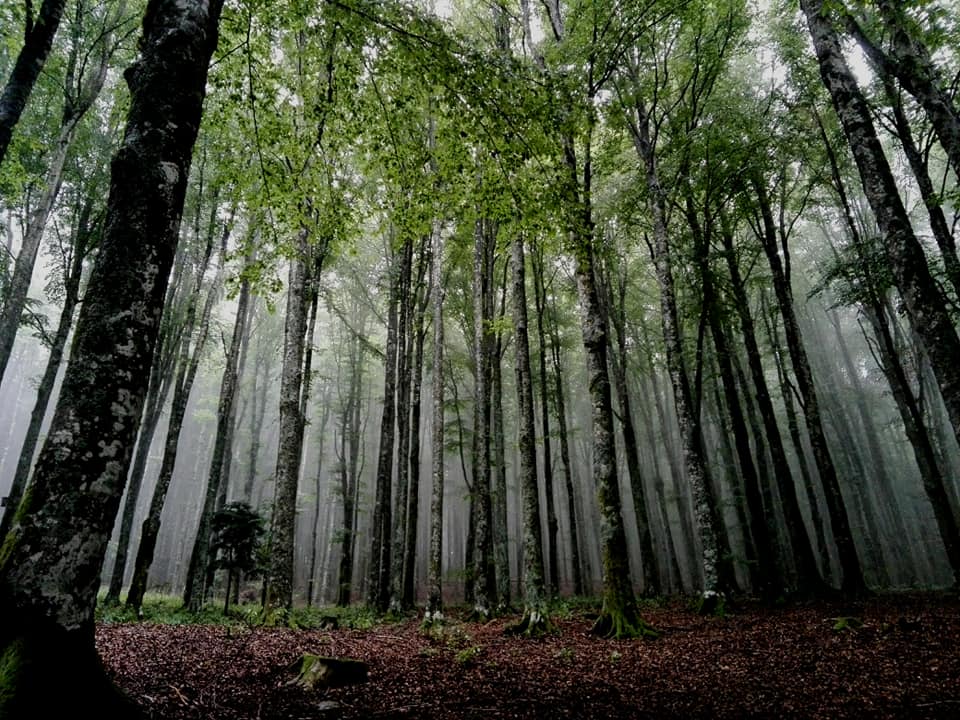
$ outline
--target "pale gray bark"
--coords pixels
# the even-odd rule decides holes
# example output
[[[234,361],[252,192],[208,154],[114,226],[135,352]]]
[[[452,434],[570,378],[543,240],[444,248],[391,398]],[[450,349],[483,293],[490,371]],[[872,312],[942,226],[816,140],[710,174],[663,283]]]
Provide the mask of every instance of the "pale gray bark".
[[[291,260],[288,279],[283,358],[280,394],[279,442],[275,475],[275,492],[270,529],[269,573],[267,581],[265,609],[291,609],[293,602],[294,542],[294,526],[296,511],[296,499],[302,452],[304,421],[301,408],[304,350],[307,316],[307,287],[309,280],[309,230],[303,226],[298,232],[296,257]]]
[[[525,632],[535,632],[546,624],[546,594],[536,451],[536,441],[529,345],[523,238],[518,233],[511,244],[512,286],[514,333],[514,342],[516,350],[515,369],[518,401],[520,470],[519,475],[522,498],[523,576],[524,614]]]
[[[445,483],[444,462],[444,401],[445,393],[443,365],[444,345],[443,311],[444,293],[442,278],[443,242],[440,229],[435,227],[433,235],[432,261],[433,327],[432,409],[431,420],[431,477],[432,483],[428,569],[428,596],[425,620],[442,620],[443,612],[442,580],[443,538],[443,504]]]

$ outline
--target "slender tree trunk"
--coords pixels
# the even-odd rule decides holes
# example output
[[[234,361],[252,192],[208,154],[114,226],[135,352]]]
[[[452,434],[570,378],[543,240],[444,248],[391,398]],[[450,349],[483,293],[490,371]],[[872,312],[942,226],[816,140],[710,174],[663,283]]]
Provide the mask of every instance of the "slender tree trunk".
[[[498,595],[497,602],[498,610],[504,610],[510,606],[511,598],[511,581],[509,559],[507,496],[507,483],[504,417],[503,405],[502,358],[503,332],[497,332],[496,345],[491,362],[492,404],[491,426],[493,478],[491,490],[491,498],[493,533],[493,549]]]
[[[787,346],[794,374],[803,403],[803,412],[810,442],[823,489],[843,576],[841,586],[843,593],[855,595],[866,591],[866,586],[850,528],[849,518],[840,490],[836,469],[827,444],[821,417],[819,400],[794,308],[790,283],[779,254],[772,208],[763,183],[757,177],[753,180],[762,220],[762,229],[758,228],[761,241],[772,273],[773,285],[784,326]],[[798,454],[802,452],[802,447],[798,447]]]
[[[606,284],[610,322],[615,334],[611,355],[611,365],[619,408],[619,413],[630,486],[639,541],[644,595],[654,597],[660,593],[659,582],[660,573],[659,560],[654,550],[645,480],[642,473],[627,379],[626,302],[626,262],[621,262],[616,277],[608,277]]]
[[[424,318],[430,293],[422,281],[428,260],[425,245],[421,250],[421,261],[424,265],[416,299],[417,307],[413,324],[414,343],[411,385],[411,398],[409,454],[409,472],[407,494],[405,531],[402,551],[403,565],[403,576],[401,605],[406,608],[412,608],[415,602],[416,548],[420,494],[420,448],[421,394],[423,370],[423,359],[426,330]]]
[[[546,362],[547,348],[544,324],[545,302],[546,293],[542,255],[535,253],[534,272],[534,292],[539,353],[539,394],[543,440],[543,470],[544,490],[546,503],[548,591],[551,596],[557,596],[559,592],[559,562],[557,542],[558,538],[558,521],[555,506],[549,406],[549,387]],[[521,257],[523,248],[521,244]]]
[[[6,717],[57,716],[68,696],[74,713],[132,717],[142,714],[113,691],[95,651],[94,610],[102,566],[123,489],[147,384],[166,286],[176,247],[191,153],[200,121],[209,59],[216,45],[221,2],[150,1],[140,47],[141,56],[125,76],[131,88],[131,104],[123,143],[114,158],[105,234],[78,320],[73,349],[48,437],[40,454],[31,487],[6,538],[0,566],[0,607],[6,620],[0,630],[0,650],[6,670],[0,683],[0,715]],[[73,669],[60,682],[58,692],[50,693],[49,678],[65,666]]]
[[[25,41],[0,96],[0,163],[2,163],[11,140],[13,129],[20,119],[36,81],[48,57],[66,5],[65,0],[43,0],[37,18],[29,17],[25,35]]]
[[[315,599],[315,583],[317,568],[318,545],[320,537],[320,520],[323,504],[321,500],[323,484],[322,482],[324,465],[324,447],[326,436],[326,429],[329,421],[330,413],[329,394],[322,399],[323,408],[317,434],[318,441],[317,462],[317,467],[314,479],[315,496],[311,532],[309,569],[307,577],[307,586],[306,599],[307,607],[312,607]]]
[[[953,574],[954,585],[960,584],[960,521],[951,506],[947,482],[940,470],[937,456],[920,408],[914,396],[889,326],[889,321],[882,305],[878,304],[870,308],[865,308],[865,313],[874,330],[877,341],[882,369],[888,381],[908,438],[911,442],[925,493],[932,507],[937,525]]]
[[[520,479],[523,513],[523,579],[524,615],[517,629],[532,635],[541,634],[547,627],[546,594],[536,453],[534,408],[529,349],[524,249],[522,236],[518,233],[512,243],[512,283],[514,338],[516,353],[515,368],[517,385],[520,465]]]
[[[579,535],[579,528],[576,509],[576,493],[569,448],[566,411],[566,402],[562,371],[561,352],[561,345],[555,319],[551,311],[551,324],[550,343],[555,396],[561,459],[567,503],[566,509],[568,518],[573,590],[575,596],[584,595],[584,587]]]
[[[701,539],[704,580],[704,598],[712,598],[725,586],[731,585],[732,578],[720,553],[719,539],[723,531],[722,520],[704,460],[698,419],[694,415],[693,399],[684,362],[671,258],[667,234],[665,200],[658,176],[654,145],[651,138],[649,118],[642,102],[638,99],[629,119],[636,151],[644,167],[649,199],[648,203],[654,219],[653,243],[652,250],[657,280],[660,291],[662,329],[667,351],[667,361],[682,442],[684,465],[694,497],[694,510]]]
[[[444,434],[444,375],[443,371],[444,339],[443,314],[444,290],[442,278],[443,243],[440,228],[434,228],[432,255],[433,329],[432,409],[431,422],[431,473],[432,485],[430,523],[430,545],[428,565],[428,597],[425,618],[428,622],[441,620],[443,616],[442,573],[443,546],[444,464],[445,439]]]
[[[234,417],[235,399],[239,377],[238,368],[240,350],[246,330],[250,297],[250,282],[245,278],[241,284],[234,327],[222,376],[218,405],[216,434],[204,494],[204,500],[188,568],[183,599],[185,607],[194,612],[199,611],[204,603],[208,588],[209,572],[213,558],[211,557],[212,523],[220,488],[228,483],[229,477],[225,460],[232,451],[230,444]],[[224,230],[224,245],[230,229],[228,224]]]
[[[766,379],[749,302],[733,242],[733,233],[722,217],[723,226],[721,233],[727,267],[731,282],[730,286],[739,321],[741,337],[746,354],[756,400],[762,422],[766,442],[770,452],[780,500],[797,574],[797,591],[802,594],[820,593],[827,588],[818,571],[814,546],[805,526],[800,508],[796,485],[791,473]],[[811,479],[805,470],[806,462],[801,445],[797,445],[798,457],[801,464],[804,486],[812,490]],[[815,523],[820,526],[815,494],[811,510]],[[822,550],[827,552],[822,527],[818,534]],[[825,571],[830,571],[829,555],[823,557]]]
[[[390,543],[392,491],[398,348],[398,302],[400,296],[403,270],[402,263],[393,265],[390,294],[388,299],[387,330],[385,359],[383,404],[380,434],[380,443],[375,483],[375,496],[371,532],[371,547],[367,596],[367,604],[379,612],[386,611],[389,601],[389,583],[391,550]]]

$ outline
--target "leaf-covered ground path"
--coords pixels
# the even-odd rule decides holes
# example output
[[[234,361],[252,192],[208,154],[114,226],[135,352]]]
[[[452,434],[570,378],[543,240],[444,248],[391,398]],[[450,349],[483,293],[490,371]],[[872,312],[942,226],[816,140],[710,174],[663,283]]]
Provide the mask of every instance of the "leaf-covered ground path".
[[[114,680],[140,703],[150,717],[177,720],[313,719],[326,717],[320,703],[336,701],[338,718],[960,718],[960,602],[956,597],[912,596],[874,599],[849,605],[824,603],[777,610],[738,607],[722,618],[701,618],[679,606],[647,610],[644,616],[663,633],[658,640],[610,641],[590,637],[588,616],[554,620],[559,633],[540,641],[504,636],[505,618],[482,625],[455,622],[441,637],[423,634],[416,619],[366,630],[318,631],[128,624],[98,626],[97,645]],[[370,664],[370,681],[362,686],[308,692],[286,684],[293,676],[287,666],[305,652],[362,659]]]

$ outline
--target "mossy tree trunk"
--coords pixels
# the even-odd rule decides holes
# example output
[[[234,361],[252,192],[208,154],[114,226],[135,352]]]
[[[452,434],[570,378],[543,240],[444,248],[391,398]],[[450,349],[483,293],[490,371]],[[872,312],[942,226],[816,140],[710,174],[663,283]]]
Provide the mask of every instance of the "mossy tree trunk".
[[[529,344],[526,289],[525,284],[525,261],[522,235],[518,233],[511,244],[512,287],[514,338],[516,352],[515,367],[518,404],[520,483],[522,500],[523,572],[524,615],[516,629],[528,635],[540,635],[549,628],[546,604],[546,593],[537,466],[535,426]]]
[[[176,247],[192,150],[199,127],[209,61],[216,44],[221,1],[189,2],[182,0],[151,0],[147,7],[139,58],[126,74],[132,97],[124,139],[114,158],[104,237],[78,320],[73,350],[49,433],[38,460],[33,482],[0,552],[0,605],[5,621],[0,629],[0,717],[58,716],[64,697],[70,697],[72,712],[135,718],[140,712],[113,689],[97,657],[94,642],[94,607],[107,545],[123,491],[149,375],[167,281]],[[59,676],[58,692],[50,693],[50,676]]]

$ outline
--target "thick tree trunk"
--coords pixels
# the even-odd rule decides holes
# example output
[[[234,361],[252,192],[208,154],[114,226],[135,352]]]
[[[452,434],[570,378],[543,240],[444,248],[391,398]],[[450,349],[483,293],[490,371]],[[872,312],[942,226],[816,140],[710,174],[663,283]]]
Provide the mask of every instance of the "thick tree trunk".
[[[67,339],[73,324],[74,313],[78,303],[83,263],[94,240],[93,235],[98,230],[90,225],[90,215],[93,201],[91,197],[82,208],[74,238],[70,267],[64,280],[64,302],[46,366],[37,389],[37,395],[12,482],[6,498],[0,530],[0,538],[4,538],[10,529],[13,517],[21,500],[27,484],[43,422],[65,352]]]
[[[24,44],[20,51],[0,97],[0,163],[2,163],[12,137],[13,129],[21,117],[36,81],[40,74],[49,54],[66,5],[65,0],[44,0],[36,18],[29,18]]]
[[[297,256],[291,260],[288,285],[280,395],[279,441],[275,477],[275,494],[271,522],[269,564],[264,611],[293,608],[293,589],[296,500],[302,452],[304,423],[301,405],[301,395],[303,379],[304,344],[307,319],[307,290],[309,281],[309,230],[303,226],[298,233]]]
[[[70,698],[72,712],[131,717],[141,714],[115,694],[101,667],[94,645],[94,608],[103,560],[122,493],[145,394],[169,271],[175,252],[191,153],[200,121],[209,59],[216,45],[221,3],[153,0],[148,5],[140,58],[126,74],[132,95],[124,141],[114,157],[105,233],[77,324],[75,342],[48,437],[38,459],[34,480],[5,542],[0,567],[0,607],[6,620],[0,630],[0,650],[6,670],[0,681],[0,716],[59,716],[64,697]],[[60,673],[58,692],[50,693],[49,677]]]
[[[820,67],[822,80],[830,94],[859,171],[864,191],[882,233],[891,270],[913,326],[922,340],[934,372],[956,436],[960,440],[960,364],[956,360],[960,355],[960,339],[946,306],[943,296],[930,272],[924,252],[913,231],[893,175],[874,127],[869,108],[844,58],[837,34],[823,7],[823,0],[802,0],[801,5],[805,13]],[[941,134],[938,123],[938,110],[924,105],[947,151],[955,171],[960,171],[960,125],[954,113],[950,130]],[[908,56],[918,67],[922,67],[923,57]],[[926,101],[918,95],[921,105]]]

